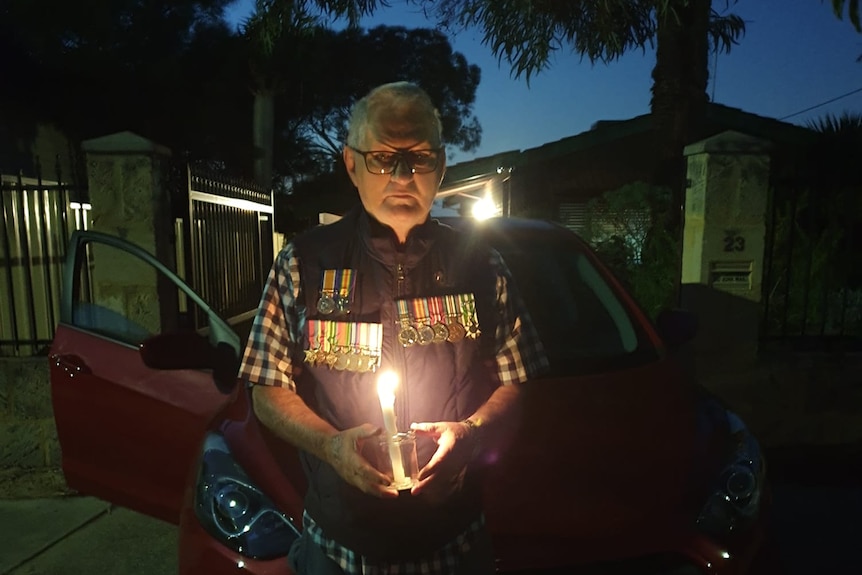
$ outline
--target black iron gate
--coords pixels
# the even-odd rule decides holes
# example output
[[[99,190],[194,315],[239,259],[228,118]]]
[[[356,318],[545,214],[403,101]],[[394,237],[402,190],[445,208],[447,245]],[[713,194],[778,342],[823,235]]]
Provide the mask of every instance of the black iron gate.
[[[773,160],[770,213],[767,224],[766,252],[764,263],[762,335],[764,346],[779,345],[797,349],[820,350],[862,350],[862,196],[858,188],[837,177],[834,171],[812,157]]]
[[[177,187],[188,192],[176,203],[177,253],[178,271],[198,294],[243,337],[247,335],[274,257],[273,238],[273,208],[272,193],[246,181],[235,179],[193,168],[186,168],[187,185]],[[206,318],[199,314],[194,319],[195,327],[203,327]]]

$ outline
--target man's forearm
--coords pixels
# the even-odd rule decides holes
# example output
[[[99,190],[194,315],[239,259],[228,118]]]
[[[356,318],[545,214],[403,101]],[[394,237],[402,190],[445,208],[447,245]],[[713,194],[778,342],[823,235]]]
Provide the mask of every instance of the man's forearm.
[[[331,457],[330,441],[337,434],[337,430],[311,410],[295,392],[279,387],[256,385],[252,391],[253,406],[258,419],[278,437],[307,452],[325,461],[329,461]]]
[[[477,440],[484,444],[498,444],[507,440],[515,430],[519,422],[521,414],[521,402],[522,384],[512,384],[498,387],[483,405],[477,409],[475,413],[468,418],[474,428],[473,432],[477,435]]]

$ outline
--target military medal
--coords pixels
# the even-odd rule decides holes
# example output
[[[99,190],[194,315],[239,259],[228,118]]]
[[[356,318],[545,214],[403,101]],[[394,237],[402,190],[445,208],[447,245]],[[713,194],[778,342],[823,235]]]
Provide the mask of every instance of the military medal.
[[[326,337],[327,347],[325,359],[325,363],[330,369],[334,368],[338,360],[339,355],[337,333],[338,323],[333,321],[326,321],[324,324],[326,328]]]
[[[321,279],[320,297],[317,302],[317,311],[323,315],[331,315],[337,308],[335,297],[335,290],[336,270],[328,269],[323,271],[323,275]]]
[[[480,335],[480,331],[476,314],[474,294],[470,293],[471,294],[459,294],[461,314],[466,331],[466,336],[475,339]]]
[[[321,344],[319,337],[320,322],[315,320],[309,320],[307,324],[307,332],[308,348],[305,352],[305,362],[314,365],[317,363],[318,354]]]
[[[446,295],[444,298],[444,308],[448,321],[447,323],[448,333],[447,341],[454,343],[460,342],[466,336],[466,331],[463,325],[459,323],[460,313],[460,309],[455,295]]]
[[[355,288],[356,274],[354,269],[325,269],[321,279],[320,295],[316,306],[319,313],[323,315],[330,315],[336,312],[343,314],[350,313],[351,302]]]
[[[398,315],[398,320],[400,327],[398,334],[398,342],[404,347],[408,347],[414,344],[418,341],[419,335],[416,329],[411,325],[407,300],[396,300]]]
[[[353,296],[355,284],[355,270],[349,269],[339,270],[340,276],[338,283],[339,288],[335,299],[335,303],[339,312],[343,314],[351,313],[351,300]]]
[[[337,370],[342,371],[347,370],[349,363],[349,356],[353,354],[343,349],[341,349],[336,355],[336,359],[333,367]]]
[[[311,319],[307,321],[308,348],[305,352],[305,362],[314,366],[323,366],[340,371],[350,371],[359,373],[375,371],[379,364],[382,351],[382,325],[376,323],[354,322],[340,322],[329,320]]]
[[[434,343],[443,343],[448,339],[449,333],[449,329],[445,322],[445,316],[443,300],[441,297],[429,298],[429,303],[430,313],[434,335],[433,339]]]
[[[382,351],[383,329],[381,324],[373,323],[363,323],[360,327],[360,342],[364,351],[361,362],[361,371],[375,371],[379,365]]]
[[[434,331],[430,324],[430,316],[428,302],[427,298],[417,298],[412,300],[411,299],[417,335],[417,342],[421,345],[427,345],[432,343],[434,339]]]

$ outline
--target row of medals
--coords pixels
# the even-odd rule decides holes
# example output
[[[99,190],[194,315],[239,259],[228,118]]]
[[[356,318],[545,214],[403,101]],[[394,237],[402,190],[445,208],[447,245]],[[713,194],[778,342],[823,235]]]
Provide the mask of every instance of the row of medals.
[[[352,349],[344,345],[343,347],[326,351],[322,348],[310,349],[305,351],[305,362],[315,366],[324,366],[341,371],[345,370],[363,373],[375,371],[379,364],[380,357],[379,353],[372,353],[371,351]]]
[[[406,322],[402,323],[398,335],[398,341],[402,346],[407,347],[414,345],[424,345],[447,342],[458,343],[466,337],[475,338],[480,334],[477,323],[472,322],[466,327],[454,319],[450,319],[449,323],[437,322],[433,324],[423,323],[412,325]]]
[[[322,365],[341,371],[345,370],[363,373],[375,371],[379,364],[380,354],[343,346],[336,349],[325,350],[321,347],[305,350],[305,362],[315,366]],[[325,316],[335,313],[346,314],[350,312],[350,302],[348,297],[335,293],[323,293],[318,300],[316,305],[318,312]]]
[[[407,347],[414,345],[425,345],[448,342],[455,343],[459,342],[466,337],[475,338],[481,333],[477,324],[473,322],[466,327],[460,323],[453,320],[447,324],[440,322],[433,324],[424,323],[417,326],[402,324],[398,334],[398,341],[402,346]],[[305,350],[305,362],[314,366],[323,366],[341,371],[351,371],[363,373],[375,371],[379,363],[380,355],[369,350],[360,350],[346,346],[333,349],[326,350],[321,347]]]

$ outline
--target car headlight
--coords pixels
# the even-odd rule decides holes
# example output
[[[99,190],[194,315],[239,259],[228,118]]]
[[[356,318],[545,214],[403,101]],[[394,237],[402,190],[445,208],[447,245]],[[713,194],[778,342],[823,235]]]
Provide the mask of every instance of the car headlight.
[[[299,537],[299,533],[288,517],[279,511],[271,500],[253,485],[246,473],[234,459],[222,435],[210,432],[205,440],[196,485],[194,507],[197,518],[207,532],[226,546],[249,558],[268,559],[287,555],[292,543]]]
[[[704,531],[718,538],[726,537],[749,527],[756,519],[760,509],[761,495],[765,480],[765,467],[759,444],[739,416],[727,410],[729,428],[734,447],[730,458],[720,474],[697,519],[697,525]]]

